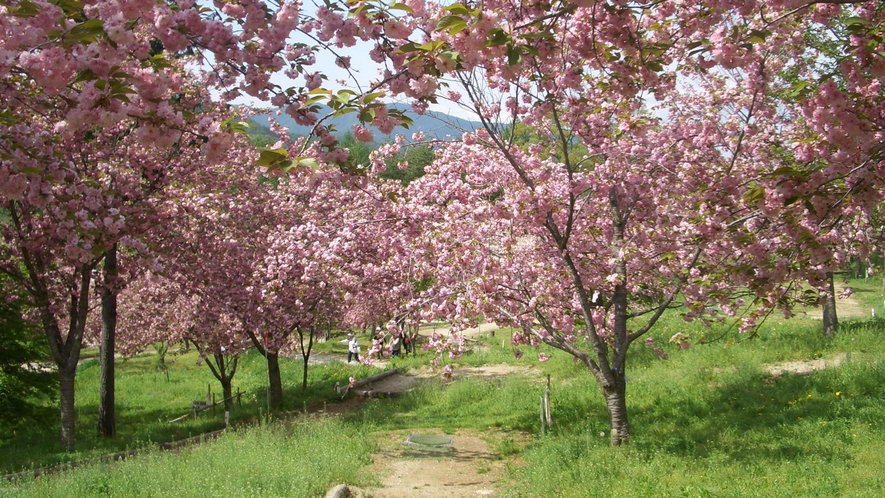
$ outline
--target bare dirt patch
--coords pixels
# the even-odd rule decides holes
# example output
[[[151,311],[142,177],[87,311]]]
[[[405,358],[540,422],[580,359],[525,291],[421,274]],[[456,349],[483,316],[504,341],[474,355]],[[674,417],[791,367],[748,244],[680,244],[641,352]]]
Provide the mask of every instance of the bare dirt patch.
[[[430,497],[459,498],[493,497],[500,496],[495,485],[503,476],[504,463],[489,446],[488,442],[477,431],[465,430],[448,435],[453,439],[451,450],[447,451],[417,449],[404,444],[407,432],[399,431],[383,434],[380,451],[373,456],[373,463],[369,470],[381,481],[379,486],[366,490],[366,495],[375,498],[407,498]],[[422,434],[442,434],[439,430],[422,430]]]
[[[838,318],[858,318],[870,316],[871,312],[869,308],[863,306],[858,300],[851,296],[836,299],[836,309]],[[822,309],[819,307],[805,309],[808,318],[822,320]]]
[[[473,338],[481,336],[486,336],[493,335],[500,327],[494,323],[483,323],[475,327],[466,329],[461,332],[461,335],[467,338]],[[425,337],[429,337],[436,333],[443,335],[449,334],[451,329],[449,325],[425,325],[420,327],[419,331],[419,335]]]
[[[828,358],[821,358],[810,360],[805,360],[785,362],[774,364],[765,365],[765,370],[770,374],[776,377],[788,373],[799,375],[806,375],[816,371],[823,370],[829,368],[838,367],[847,357],[847,353],[838,353]]]

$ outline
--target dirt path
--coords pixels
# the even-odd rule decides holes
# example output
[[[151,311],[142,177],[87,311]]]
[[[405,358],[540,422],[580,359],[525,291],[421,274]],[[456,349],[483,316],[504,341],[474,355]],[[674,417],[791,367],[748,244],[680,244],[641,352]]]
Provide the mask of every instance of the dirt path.
[[[498,458],[485,439],[476,431],[463,430],[449,435],[452,439],[452,448],[448,450],[425,450],[404,444],[408,433],[401,431],[383,434],[380,452],[373,455],[373,463],[369,470],[381,481],[380,486],[366,490],[366,495],[375,498],[417,498],[421,497],[460,498],[493,497],[500,496],[496,490],[496,482],[503,477],[504,461]],[[441,431],[429,430],[420,433],[442,435]]]
[[[406,444],[407,431],[391,431],[378,434],[379,451],[373,455],[373,463],[368,469],[380,482],[378,486],[368,489],[350,488],[351,496],[358,498],[471,498],[500,496],[497,484],[502,477],[506,463],[494,449],[494,444],[504,438],[510,439],[509,444],[524,444],[511,441],[515,437],[530,437],[503,433],[495,430],[481,431],[466,429],[445,435],[440,429],[426,429],[414,432],[424,435],[444,435],[452,438],[452,447],[447,449],[428,448]],[[441,376],[440,372],[425,367],[411,371],[409,375],[395,374],[364,388],[375,392],[401,393],[410,389],[423,380]],[[453,381],[466,377],[492,378],[514,374],[535,375],[536,368],[502,364],[455,369]],[[359,409],[359,400],[351,396],[343,403],[329,407],[328,413],[341,413]]]
[[[852,296],[845,298],[837,298],[836,305],[837,317],[840,319],[870,317],[870,309],[864,306]],[[822,309],[818,307],[806,309],[808,318],[822,320]],[[796,311],[801,316],[801,308]]]

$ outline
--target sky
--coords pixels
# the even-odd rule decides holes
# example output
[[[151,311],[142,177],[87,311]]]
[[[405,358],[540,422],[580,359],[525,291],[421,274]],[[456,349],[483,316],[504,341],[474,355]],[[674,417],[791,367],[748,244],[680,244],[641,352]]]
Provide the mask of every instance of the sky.
[[[358,40],[356,46],[334,49],[339,56],[351,56],[351,70],[357,78],[357,83],[349,76],[347,71],[335,65],[335,56],[328,52],[318,52],[316,64],[311,67],[311,71],[317,71],[328,76],[328,80],[324,83],[324,87],[337,91],[342,88],[348,88],[359,92],[358,84],[365,91],[371,81],[380,78],[382,66],[371,60],[368,54],[373,47],[373,43],[363,42]],[[450,101],[440,98],[438,104],[430,105],[430,110],[466,119],[476,119],[475,115]],[[270,107],[269,102],[262,102],[254,98],[244,97],[232,102],[236,104],[243,104],[256,107]],[[284,74],[279,73],[272,76],[271,81],[283,88],[289,87],[292,83]],[[312,14],[316,7],[306,2],[304,7],[307,14]],[[460,85],[453,81],[449,81],[450,89],[460,91]],[[403,103],[403,101],[387,99],[391,103]],[[316,43],[304,37],[304,43]],[[339,80],[346,80],[344,85],[340,84]]]

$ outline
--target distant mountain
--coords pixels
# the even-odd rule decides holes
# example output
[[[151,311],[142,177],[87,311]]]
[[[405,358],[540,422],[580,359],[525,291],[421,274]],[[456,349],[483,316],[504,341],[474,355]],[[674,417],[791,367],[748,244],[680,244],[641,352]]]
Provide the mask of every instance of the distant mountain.
[[[401,127],[396,127],[390,135],[383,135],[376,129],[372,129],[375,135],[375,142],[384,142],[389,137],[402,134],[409,141],[413,133],[421,131],[426,137],[443,139],[447,137],[460,138],[465,131],[473,131],[481,127],[481,123],[433,111],[428,111],[423,115],[418,115],[409,106],[393,104],[389,107],[404,111],[414,122],[408,129]],[[352,130],[353,125],[358,124],[357,113],[350,113],[324,122],[335,126],[335,135],[340,136]],[[279,123],[289,128],[291,135],[305,135],[310,131],[310,127],[298,125],[292,118],[284,113],[274,116]],[[257,115],[251,119],[255,122],[264,127],[268,126],[271,113]],[[330,111],[319,112],[320,117]]]

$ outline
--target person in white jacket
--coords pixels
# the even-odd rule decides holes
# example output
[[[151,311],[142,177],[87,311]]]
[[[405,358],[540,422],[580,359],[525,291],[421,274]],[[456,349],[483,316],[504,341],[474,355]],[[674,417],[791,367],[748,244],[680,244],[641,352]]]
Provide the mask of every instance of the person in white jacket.
[[[360,362],[359,357],[360,347],[357,339],[354,333],[348,333],[348,363],[350,363],[352,359],[356,359],[357,362]]]

